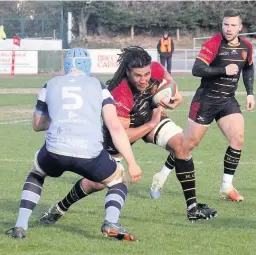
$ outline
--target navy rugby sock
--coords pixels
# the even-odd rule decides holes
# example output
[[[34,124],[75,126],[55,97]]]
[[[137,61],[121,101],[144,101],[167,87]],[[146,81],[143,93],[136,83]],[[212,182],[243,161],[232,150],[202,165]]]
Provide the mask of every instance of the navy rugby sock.
[[[112,223],[118,223],[121,210],[125,202],[126,197],[128,192],[126,185],[122,183],[121,183],[111,186],[106,194],[105,201],[105,205],[106,215],[105,220],[106,220]]]

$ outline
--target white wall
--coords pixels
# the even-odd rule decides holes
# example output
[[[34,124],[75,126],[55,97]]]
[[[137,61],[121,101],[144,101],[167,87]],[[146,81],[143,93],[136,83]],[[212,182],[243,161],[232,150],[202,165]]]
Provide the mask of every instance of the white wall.
[[[62,50],[62,40],[46,40],[28,39],[21,39],[20,51],[21,50]],[[4,40],[0,40],[0,50],[12,50],[13,48],[13,39],[8,39]]]

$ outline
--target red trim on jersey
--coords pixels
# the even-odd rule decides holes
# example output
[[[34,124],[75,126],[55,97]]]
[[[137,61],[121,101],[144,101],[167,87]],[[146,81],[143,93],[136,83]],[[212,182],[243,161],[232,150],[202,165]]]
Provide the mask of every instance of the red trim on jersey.
[[[218,52],[219,47],[223,38],[221,33],[218,33],[205,42],[202,47],[199,54],[198,54],[197,58],[202,60],[203,61],[208,65],[212,63],[216,56]]]
[[[165,71],[163,66],[159,63],[155,61],[152,61],[151,66],[151,79],[153,79],[159,82],[162,82],[163,78],[164,80],[165,75]]]
[[[111,91],[111,93],[114,99],[116,105],[118,118],[119,117],[121,118],[125,118],[129,119],[130,117],[130,113],[133,107],[133,95],[127,80],[125,79],[121,81],[121,82],[115,89]],[[160,82],[164,79],[165,74],[165,70],[163,66],[159,63],[154,61],[152,61],[151,66],[151,79],[156,80]]]
[[[118,117],[123,118],[129,119],[130,117],[130,113],[133,107],[133,95],[127,80],[123,79],[119,85],[114,89],[111,92],[112,95],[116,105],[117,113]],[[163,81],[165,74],[165,70],[163,66],[159,63],[154,61],[152,61],[151,66],[151,79],[161,82]]]
[[[126,79],[124,79],[115,89],[111,91],[111,93],[115,102],[116,106],[117,112],[118,117],[130,119],[130,111],[132,110],[133,106],[133,95],[131,90]]]
[[[245,44],[249,46],[250,51],[248,56],[247,57],[248,63],[250,66],[253,62],[253,48],[251,42],[250,42],[246,39],[245,38],[241,38],[241,39]]]

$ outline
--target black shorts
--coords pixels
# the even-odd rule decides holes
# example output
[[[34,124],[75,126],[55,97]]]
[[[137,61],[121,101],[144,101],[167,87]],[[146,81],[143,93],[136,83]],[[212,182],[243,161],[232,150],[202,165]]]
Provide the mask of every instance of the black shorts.
[[[189,119],[199,124],[206,125],[210,125],[215,118],[216,122],[223,117],[236,113],[241,113],[240,105],[239,104],[234,96],[233,97],[217,99],[212,98],[205,96],[199,95],[201,94],[196,93],[192,101],[190,108],[189,115]]]
[[[71,157],[57,154],[49,152],[46,148],[45,144],[38,153],[37,158],[37,163],[40,168],[50,177],[58,177],[62,175],[66,171],[73,172],[95,182],[100,182],[111,176],[116,170],[117,166],[116,162],[109,154],[106,150],[102,150],[100,154],[95,158],[90,159]]]

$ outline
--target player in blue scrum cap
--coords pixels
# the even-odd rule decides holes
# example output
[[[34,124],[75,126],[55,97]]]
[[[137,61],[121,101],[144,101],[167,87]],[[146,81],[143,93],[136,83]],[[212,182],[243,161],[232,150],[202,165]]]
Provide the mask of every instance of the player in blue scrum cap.
[[[123,173],[120,166],[103,147],[103,140],[101,115],[108,128],[115,144],[124,157],[128,165],[128,170],[132,183],[138,181],[141,177],[141,170],[135,161],[127,135],[117,116],[115,104],[110,93],[100,81],[90,75],[91,65],[91,60],[88,50],[80,48],[69,49],[65,57],[64,64],[66,74],[53,78],[47,82],[39,93],[33,116],[33,127],[35,131],[46,131],[45,143],[35,155],[34,164],[25,182],[22,193],[18,217],[15,226],[6,232],[12,237],[20,239],[26,236],[29,218],[40,198],[45,177],[59,177],[66,171],[71,171],[83,177],[74,185],[73,199],[78,199],[85,194],[82,183],[84,179],[99,190],[108,187],[105,202],[106,216],[101,228],[103,234],[110,237],[114,237],[123,240],[133,241],[137,238],[124,229],[119,223],[119,216],[127,195],[127,186],[123,182]]]

